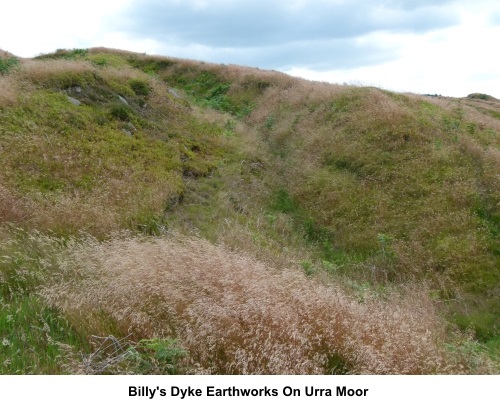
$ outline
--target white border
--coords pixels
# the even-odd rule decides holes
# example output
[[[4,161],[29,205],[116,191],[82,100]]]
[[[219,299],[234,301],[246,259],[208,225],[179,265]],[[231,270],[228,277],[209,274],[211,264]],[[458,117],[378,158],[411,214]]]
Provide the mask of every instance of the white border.
[[[105,404],[141,404],[145,403],[168,404],[260,404],[330,404],[334,403],[399,405],[408,404],[431,405],[489,403],[499,403],[500,376],[0,376],[1,403],[8,404]],[[231,396],[219,397],[207,397],[207,386],[213,386],[220,389],[232,387],[256,389],[265,388],[277,390],[278,396],[238,397]],[[161,396],[158,390],[152,399],[147,396],[129,396],[129,386],[164,389],[165,396]],[[183,399],[179,396],[171,396],[172,387],[199,389],[202,395],[198,397],[189,396]],[[365,396],[340,397],[336,395],[336,386],[363,390],[368,389]],[[331,393],[332,396],[305,396],[305,386],[325,389],[324,394]],[[301,396],[285,396],[283,392],[284,386],[300,390]]]

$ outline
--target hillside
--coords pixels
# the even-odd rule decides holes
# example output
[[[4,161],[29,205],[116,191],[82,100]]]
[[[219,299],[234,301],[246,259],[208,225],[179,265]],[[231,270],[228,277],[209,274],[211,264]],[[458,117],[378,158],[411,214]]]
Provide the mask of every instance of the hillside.
[[[0,373],[227,373],[243,374],[376,373],[493,373],[498,371],[500,300],[500,102],[492,97],[445,98],[393,93],[385,90],[305,81],[278,72],[145,55],[103,48],[61,50],[32,59],[19,59],[5,52],[0,53],[0,335]],[[98,336],[114,336],[114,343]]]

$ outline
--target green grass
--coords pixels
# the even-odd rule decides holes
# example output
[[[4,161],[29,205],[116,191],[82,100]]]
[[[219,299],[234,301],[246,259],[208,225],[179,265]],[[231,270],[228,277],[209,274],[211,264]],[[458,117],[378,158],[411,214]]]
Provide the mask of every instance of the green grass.
[[[165,81],[175,87],[182,88],[186,93],[192,97],[195,102],[202,106],[229,113],[236,116],[242,117],[248,114],[251,108],[250,104],[244,101],[239,103],[234,100],[228,93],[231,88],[231,84],[225,82],[223,78],[214,73],[209,71],[194,72],[178,69],[180,70],[174,70],[173,74],[161,74]]]
[[[22,297],[6,302],[0,302],[1,307],[0,314],[0,351],[0,374],[63,374],[69,371],[64,368],[70,366],[65,363],[65,356],[70,355],[64,351],[68,348],[85,353],[90,350],[86,337],[78,333],[67,319],[62,316],[58,311],[48,308],[35,297]]]
[[[6,240],[2,239],[0,245],[0,374],[60,374],[65,372],[64,366],[65,347],[73,347],[83,352],[89,349],[85,336],[79,334],[67,319],[58,311],[47,306],[37,295],[37,289],[43,286],[56,266],[54,255],[64,246],[65,240],[44,236],[39,233],[29,233],[12,227],[9,231],[10,238]]]

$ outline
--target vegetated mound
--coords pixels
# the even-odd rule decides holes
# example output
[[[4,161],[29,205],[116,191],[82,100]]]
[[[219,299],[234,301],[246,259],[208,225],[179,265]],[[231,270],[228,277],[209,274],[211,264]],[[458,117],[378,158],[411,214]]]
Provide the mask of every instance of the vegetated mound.
[[[309,82],[280,73],[230,65],[220,65],[99,48],[66,50],[24,61],[0,77],[0,156],[3,171],[0,175],[0,220],[13,225],[0,228],[2,289],[5,298],[2,316],[24,325],[31,321],[39,327],[40,318],[63,334],[51,338],[88,354],[90,334],[126,336],[131,326],[138,339],[155,339],[157,350],[168,339],[188,340],[187,329],[171,329],[168,322],[152,330],[142,307],[127,306],[124,296],[118,297],[122,307],[102,311],[94,329],[83,327],[77,301],[53,301],[52,307],[33,292],[48,285],[46,263],[59,269],[54,251],[36,242],[50,235],[61,247],[83,233],[114,242],[95,249],[114,247],[124,255],[114,234],[121,231],[160,236],[172,230],[201,237],[246,255],[273,268],[290,269],[299,264],[307,276],[339,287],[356,312],[383,304],[385,293],[409,284],[426,293],[446,318],[482,344],[468,340],[470,360],[457,362],[465,367],[484,349],[493,357],[498,349],[500,241],[500,115],[496,102],[471,99],[429,98],[393,93],[377,89]],[[338,340],[334,364],[348,364],[352,372],[410,372],[406,366],[396,369],[390,357],[376,355],[372,364],[352,360],[356,349],[343,350]],[[33,337],[38,359],[33,372],[61,372],[54,359],[62,353],[41,335]],[[213,372],[236,367],[237,372],[278,372],[261,363],[250,371],[233,359],[224,367],[222,354]],[[329,345],[316,363],[303,351],[309,372],[325,372],[325,353],[333,349]],[[150,252],[150,244],[123,235],[123,244],[131,248]],[[269,296],[254,296],[270,307],[289,303],[291,298],[278,294],[273,301]],[[12,329],[6,337],[13,353],[25,345]],[[28,356],[4,367],[25,371],[34,360]],[[169,313],[177,304],[160,294],[154,303]],[[449,341],[456,361],[465,347]],[[73,261],[68,269],[68,283],[75,282],[71,268],[82,266]],[[237,352],[237,337],[228,352],[245,353],[244,343]],[[142,355],[156,364],[150,346]],[[389,336],[380,336],[377,347],[390,343]],[[438,372],[436,367],[420,367],[418,372]],[[276,335],[275,348],[279,346],[285,337]],[[216,270],[214,282],[226,276]],[[102,270],[103,283],[107,283],[107,270]],[[184,312],[180,319],[196,319]],[[115,316],[125,310],[127,317]],[[134,294],[125,295],[134,303]],[[366,300],[358,309],[356,302]]]
[[[472,93],[468,95],[467,98],[473,99],[477,99],[491,101],[496,101],[497,99],[487,94],[481,93]]]
[[[154,226],[155,216],[162,213],[169,201],[173,203],[183,194],[183,175],[204,176],[215,168],[223,150],[222,127],[196,117],[182,100],[175,100],[166,84],[139,71],[126,66],[120,68],[106,67],[99,68],[87,61],[59,60],[37,61],[24,61],[19,71],[2,79],[7,91],[0,100],[2,104],[1,117],[3,171],[0,182],[5,190],[2,198],[12,202],[2,212],[2,220],[7,221],[15,220],[36,228],[74,232],[85,230],[101,234],[128,226],[137,227]]]

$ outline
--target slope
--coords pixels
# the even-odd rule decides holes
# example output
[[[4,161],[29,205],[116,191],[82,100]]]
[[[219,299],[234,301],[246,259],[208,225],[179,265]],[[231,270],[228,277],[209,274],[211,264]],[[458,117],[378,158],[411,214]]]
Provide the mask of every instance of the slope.
[[[3,165],[0,180],[0,218],[2,222],[2,323],[17,322],[21,331],[30,321],[67,331],[51,340],[65,343],[75,351],[90,352],[90,334],[127,336],[130,332],[144,361],[158,373],[157,350],[163,344],[173,354],[177,343],[189,350],[184,371],[203,363],[204,372],[381,372],[447,372],[435,364],[447,364],[450,371],[478,372],[471,368],[486,351],[493,360],[498,349],[500,245],[499,108],[496,100],[433,98],[391,93],[383,90],[309,82],[278,73],[242,67],[218,65],[99,48],[86,50],[62,50],[27,61],[3,55],[5,69],[0,77],[0,153]],[[216,254],[233,264],[232,252],[240,252],[263,281],[260,265],[290,274],[305,273],[302,292],[321,308],[332,298],[320,288],[341,289],[345,319],[343,337],[323,336],[324,344],[313,345],[307,332],[301,335],[310,351],[285,355],[283,335],[266,343],[283,368],[233,361],[249,349],[237,334],[220,338],[228,347],[207,347],[202,354],[194,348],[205,336],[199,318],[188,318],[182,310],[166,320],[165,314],[180,305],[195,305],[188,313],[199,310],[196,287],[190,304],[157,295],[145,308],[127,301],[131,296],[152,293],[138,289],[127,292],[112,281],[107,290],[123,306],[78,307],[88,299],[72,293],[86,283],[85,267],[96,268],[91,277],[106,284],[117,277],[114,271],[129,269],[129,285],[135,285],[123,246],[155,253],[138,235],[150,235],[175,250],[184,251],[181,234],[197,236],[226,247]],[[424,331],[417,333],[418,319],[432,330],[437,343],[410,370],[403,360],[388,357],[389,350],[381,349],[372,363],[360,354],[378,347],[413,347],[426,339]],[[226,271],[234,272],[244,303],[259,301],[274,305],[299,305],[282,291],[256,296],[257,281],[235,264]],[[64,353],[44,335],[32,337],[46,358],[33,372],[60,372],[56,358]],[[389,311],[416,322],[412,326],[418,341],[411,341],[382,315]],[[362,309],[346,309],[357,301],[380,313],[368,330],[359,335],[346,325],[367,322]],[[242,324],[249,328],[286,319],[286,311],[277,311],[272,322],[256,316],[262,308],[241,307],[248,317]],[[223,264],[206,266],[222,284],[206,282],[207,295],[225,293]],[[3,353],[5,372],[29,372],[29,357],[14,367],[10,353]],[[13,354],[27,343],[11,325],[11,334],[3,336]],[[110,268],[91,247],[121,251]],[[198,239],[192,258],[215,254]],[[322,331],[333,323],[315,312],[316,326]],[[296,331],[313,327],[299,311]],[[453,324],[472,332],[474,341],[453,330]],[[151,316],[143,324],[123,311]],[[106,295],[93,296],[89,286],[90,303],[106,302]],[[143,339],[157,339],[153,349],[137,344]],[[140,362],[133,370],[146,373],[149,369]],[[426,369],[424,357],[437,359]],[[150,329],[151,322],[170,326]],[[287,368],[289,363],[303,364],[298,369]],[[234,303],[227,302],[227,311],[235,311]],[[175,277],[184,290],[183,275]],[[426,323],[419,317],[423,312],[429,313]],[[213,333],[221,327],[205,325]],[[450,324],[438,314],[447,314]],[[153,308],[164,308],[163,316]]]

